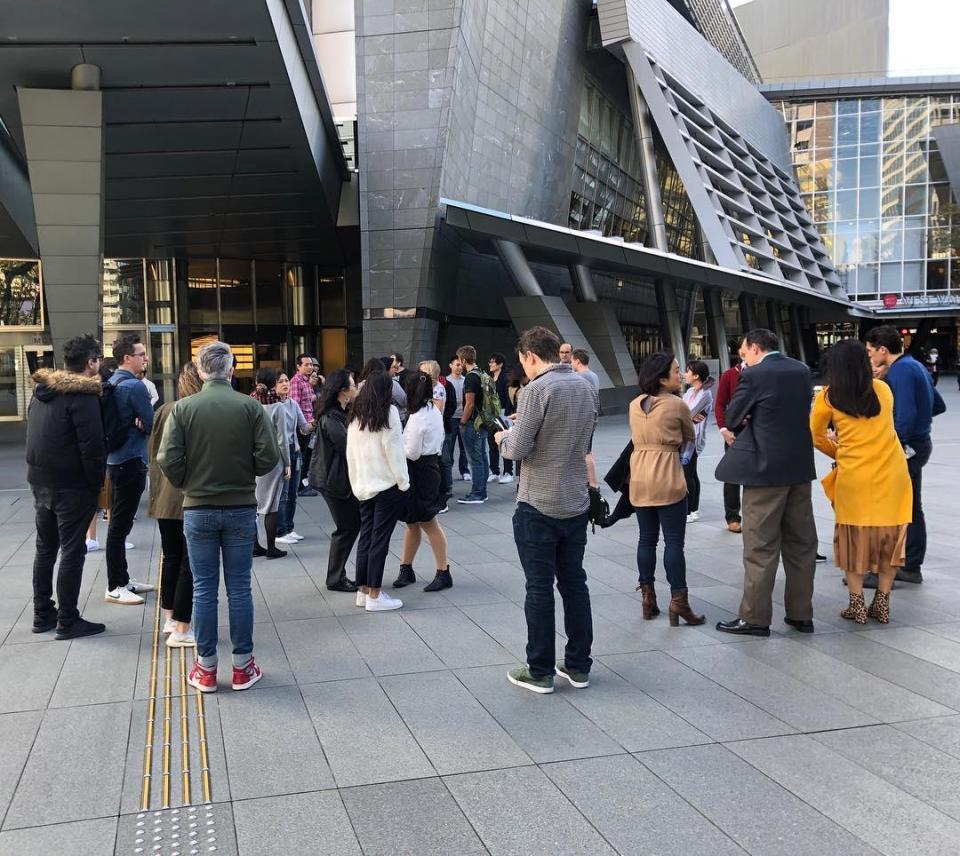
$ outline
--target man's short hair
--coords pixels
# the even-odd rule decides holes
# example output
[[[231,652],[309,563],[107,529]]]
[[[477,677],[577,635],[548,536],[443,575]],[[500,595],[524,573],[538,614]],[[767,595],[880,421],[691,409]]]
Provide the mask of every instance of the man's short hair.
[[[584,365],[589,365],[590,356],[586,349],[579,348],[573,350],[571,356],[573,360],[575,360]]]
[[[403,356],[401,352],[394,352],[390,355],[392,359],[402,366],[404,365],[404,360]]]
[[[224,342],[216,341],[201,348],[197,356],[197,361],[199,370],[205,379],[227,379],[234,360],[230,347]]]
[[[560,339],[553,331],[541,326],[535,326],[522,332],[517,345],[517,350],[521,353],[532,353],[545,362],[552,363],[559,362]]]
[[[459,348],[456,353],[458,358],[465,363],[475,364],[477,356],[476,353],[476,349],[472,346],[466,345]]]
[[[747,332],[741,340],[748,346],[756,346],[763,352],[768,352],[778,350],[780,345],[778,337],[771,330],[764,328],[757,328]]]
[[[873,328],[866,333],[865,342],[875,348],[885,347],[892,354],[898,354],[902,353],[903,347],[903,339],[897,328],[891,325],[882,325]]]
[[[488,361],[495,361],[497,364],[502,366],[505,362],[505,358],[503,354],[498,352],[494,352],[489,355]]]
[[[88,361],[102,358],[102,350],[100,342],[90,334],[86,334],[69,339],[64,346],[64,363],[68,371],[82,373],[87,367]]]
[[[312,362],[313,358],[311,354],[305,353],[298,355],[296,364],[298,368],[303,364],[304,360],[309,360]]]
[[[130,332],[119,337],[112,343],[112,352],[119,365],[122,365],[125,358],[134,355],[135,345],[142,344],[140,336]]]
[[[709,376],[709,368],[705,362],[698,360],[691,360],[687,362],[687,369],[697,376],[701,382],[705,382]]]

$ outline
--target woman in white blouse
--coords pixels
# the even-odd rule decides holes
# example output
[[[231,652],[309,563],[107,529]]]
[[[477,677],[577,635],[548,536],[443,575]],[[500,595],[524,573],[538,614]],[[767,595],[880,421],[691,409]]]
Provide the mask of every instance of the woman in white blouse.
[[[403,519],[407,524],[399,575],[393,587],[402,587],[417,581],[412,564],[421,542],[422,532],[426,534],[436,561],[436,576],[423,590],[430,592],[439,591],[453,586],[447,558],[447,540],[436,516],[443,506],[440,456],[445,436],[442,413],[434,404],[434,382],[423,370],[409,373],[406,382],[406,390],[408,405],[408,420],[403,433],[404,447],[409,469],[411,487],[409,502]]]
[[[391,536],[397,521],[406,504],[407,493],[410,487],[399,412],[391,402],[393,379],[383,371],[369,375],[354,404],[347,432],[346,456],[350,483],[353,493],[360,502],[360,529],[357,545],[356,562],[357,606],[372,612],[400,609],[402,602],[381,591],[382,579]]]

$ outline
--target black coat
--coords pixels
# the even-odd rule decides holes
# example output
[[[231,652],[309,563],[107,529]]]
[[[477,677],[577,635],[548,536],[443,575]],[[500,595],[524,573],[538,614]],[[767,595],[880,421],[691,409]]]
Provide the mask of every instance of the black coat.
[[[735,441],[727,450],[716,469],[716,477],[719,482],[749,486],[787,486],[808,482],[816,478],[812,438],[809,425],[813,396],[811,373],[805,364],[778,353],[771,353],[755,366],[745,368],[725,413],[726,426],[738,433]]]
[[[326,496],[336,499],[348,499],[353,497],[348,474],[346,452],[347,430],[347,413],[338,406],[334,406],[320,417],[318,424],[318,437],[308,475],[309,484]]]
[[[630,503],[630,461],[633,451],[633,443],[631,439],[603,479],[613,491],[620,494],[617,504],[605,522],[604,528],[612,525],[618,521],[632,517],[636,511]]]
[[[31,377],[36,385],[28,410],[26,440],[26,461],[28,465],[28,481],[31,486],[58,489],[87,490],[98,494],[103,486],[106,464],[106,450],[101,408],[101,385],[99,377],[90,378],[78,373],[41,368]]]

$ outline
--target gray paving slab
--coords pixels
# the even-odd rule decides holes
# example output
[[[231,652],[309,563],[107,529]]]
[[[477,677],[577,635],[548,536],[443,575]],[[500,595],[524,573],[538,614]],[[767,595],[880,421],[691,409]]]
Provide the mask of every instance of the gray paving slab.
[[[339,794],[333,791],[322,791],[239,801],[233,805],[239,856],[287,856],[292,853],[315,854],[319,856],[359,856],[362,852]]]
[[[441,780],[429,779],[343,789],[341,795],[365,856],[445,856],[449,854],[482,854],[487,852],[473,829]]]
[[[69,650],[69,644],[62,643],[49,645],[42,643],[5,646],[0,661],[0,713],[46,708],[49,701]]]
[[[526,663],[527,630],[522,606],[511,602],[466,606],[461,609],[469,618],[521,662]],[[563,625],[558,625],[555,641],[556,651],[559,655],[563,651],[566,639],[560,634]]]
[[[746,853],[679,795],[631,755],[605,757],[548,764],[540,768],[609,843],[620,853],[656,853],[662,856],[729,856]]]
[[[49,710],[45,715],[3,823],[3,830],[116,815],[119,811],[126,750],[132,707],[131,702]]]
[[[258,576],[259,585],[271,617],[276,622],[330,616],[334,613],[320,594],[316,584],[308,575],[284,576],[266,580],[262,575]]]
[[[922,853],[953,853],[960,838],[959,823],[808,736],[794,736],[731,744],[730,749],[814,808],[883,853],[893,856]]]
[[[445,669],[444,664],[405,621],[398,611],[387,613],[368,613],[357,609],[358,615],[339,618],[341,625],[359,652],[369,670],[375,675],[389,675],[413,673]]]
[[[0,715],[0,775],[0,820],[4,816],[17,785],[27,759],[32,749],[42,716],[39,710]]]
[[[605,657],[603,663],[633,686],[649,696],[706,736],[701,742],[720,741],[793,733],[795,729],[785,722],[662,652],[653,652]]]
[[[445,777],[445,783],[490,853],[499,856],[507,854],[557,856],[565,854],[611,854],[616,853],[592,825],[575,809],[557,786],[538,767],[512,769]]]
[[[139,635],[129,636],[109,636],[105,634],[61,644],[69,645],[69,650],[49,703],[49,707],[64,707],[78,705],[131,700],[134,694],[141,640]],[[110,674],[110,680],[102,680],[105,674]]]
[[[459,681],[448,671],[381,677],[380,683],[439,774],[492,769],[529,764],[531,759]]]
[[[483,630],[468,620],[459,609],[451,608],[420,610],[402,614],[402,618],[440,659],[449,668],[453,669],[500,664],[516,663],[514,656]]]
[[[821,856],[826,853],[847,854],[872,854],[876,852],[844,828],[721,745],[712,745],[645,753],[638,759],[659,778],[747,852],[767,856]],[[743,746],[766,745],[779,738],[743,742]],[[851,810],[862,811],[862,800],[851,803]]]
[[[372,673],[337,619],[333,618],[321,618],[284,622],[276,625],[280,640],[296,681],[301,684],[368,676]]]
[[[459,606],[474,604],[496,603],[508,600],[503,594],[480,577],[479,572],[466,566],[451,562],[450,567],[454,585],[442,592],[442,597],[451,604]]]
[[[59,856],[87,856],[113,853],[117,833],[118,819],[113,817],[54,824],[47,826],[5,831],[0,832],[0,856],[48,856],[55,853]]]
[[[302,687],[303,697],[338,787],[345,787],[435,776],[436,772],[376,679],[369,678],[346,681],[334,681]]]
[[[960,758],[960,716],[955,715],[946,717],[895,723],[893,727],[955,758]]]
[[[954,672],[960,672],[960,641],[955,641],[938,634],[928,632],[923,628],[909,627],[896,628],[890,627],[863,632],[864,637]]]
[[[335,785],[299,689],[295,687],[278,687],[225,694],[218,702],[229,776],[230,793],[234,800],[326,789]]]
[[[558,680],[556,693],[547,700],[530,692],[518,692],[506,680],[507,667],[495,666],[491,667],[458,670],[457,677],[525,752],[538,763],[621,753],[624,749],[565,699],[570,694],[589,690],[578,691]]]

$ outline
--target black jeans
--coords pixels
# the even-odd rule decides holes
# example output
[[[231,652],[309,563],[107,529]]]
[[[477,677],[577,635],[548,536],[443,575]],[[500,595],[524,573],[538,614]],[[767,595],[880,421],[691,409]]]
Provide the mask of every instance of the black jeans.
[[[494,475],[500,476],[500,461],[499,448],[494,438],[495,432],[488,432],[487,438],[488,442],[490,472]],[[503,469],[504,474],[513,474],[513,461],[509,459],[503,459],[504,466]]]
[[[346,566],[350,553],[359,535],[361,523],[360,512],[360,503],[353,497],[345,499],[332,497],[324,494],[324,499],[329,509],[336,527],[331,536],[330,543],[326,583],[328,587],[342,582],[347,579]]]
[[[36,526],[36,546],[33,568],[34,614],[38,616],[50,615],[56,608],[59,626],[66,627],[73,623],[79,615],[77,606],[86,551],[86,531],[97,507],[99,493],[80,490],[60,490],[35,486],[32,490],[34,498]],[[61,557],[57,577],[57,604],[53,600],[53,571],[59,549]]]
[[[400,514],[407,500],[407,493],[394,486],[370,499],[359,503],[360,527],[356,557],[357,585],[377,588],[381,587],[386,559],[389,549],[389,542]]]
[[[637,553],[638,580],[639,584],[653,584],[656,566],[656,549],[660,533],[662,529],[665,544],[664,555],[664,564],[667,578],[673,593],[686,591],[684,543],[687,509],[687,502],[685,497],[674,504],[663,506],[652,506],[636,508],[639,530]]]
[[[701,489],[701,483],[697,472],[698,454],[694,452],[689,463],[683,465],[683,469],[687,487],[687,512],[691,513],[699,510],[699,506]]]
[[[134,519],[146,484],[147,466],[140,458],[135,458],[118,465],[112,465],[108,467],[111,485],[111,501],[110,518],[105,549],[108,581],[108,590],[127,585],[129,581],[128,567],[125,552],[125,542],[132,529]]]
[[[162,550],[161,579],[161,605],[163,609],[171,610],[173,619],[179,622],[190,623],[192,619],[193,595],[193,575],[190,567],[182,519],[158,519]]]
[[[302,484],[302,480],[309,471],[313,451],[310,447],[310,442],[312,435],[298,435],[298,441],[300,446],[301,458],[300,476],[298,482],[293,486],[296,491],[305,489]]]
[[[922,470],[929,460],[932,452],[932,441],[928,440],[909,443],[916,453],[907,462],[913,492],[912,521],[908,527],[905,562],[904,569],[920,571],[925,557],[927,542],[927,536],[924,512],[922,505]]]
[[[569,670],[588,673],[592,664],[590,654],[593,637],[591,606],[583,560],[587,536],[587,513],[566,519],[553,518],[543,514],[527,503],[519,502],[513,517],[515,541],[526,578],[525,612],[528,636],[526,651],[528,668],[534,677],[552,676],[555,671],[555,618],[553,589],[555,581],[563,602],[566,639],[565,664]]]
[[[732,522],[741,523],[741,486],[737,484],[724,483],[723,492],[725,519],[728,524]],[[723,453],[726,454],[730,447],[725,444]]]

